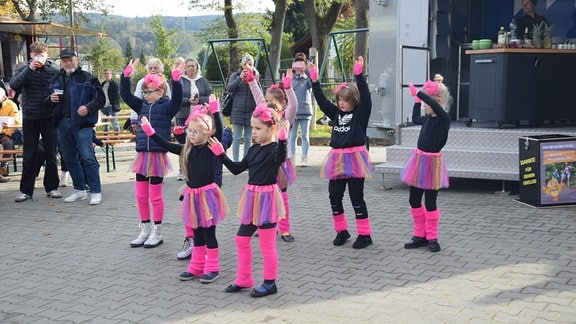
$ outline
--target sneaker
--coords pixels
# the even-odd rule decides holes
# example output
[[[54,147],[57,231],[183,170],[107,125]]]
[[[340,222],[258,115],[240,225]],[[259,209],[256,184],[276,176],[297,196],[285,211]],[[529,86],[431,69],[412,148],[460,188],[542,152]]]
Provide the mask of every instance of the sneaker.
[[[145,223],[140,223],[139,227],[140,227],[141,231],[137,238],[131,241],[130,246],[131,244],[131,247],[142,247],[150,235],[152,225],[149,221]]]
[[[62,194],[59,191],[55,190],[51,190],[51,191],[47,193],[47,197],[52,198],[62,198]]]
[[[182,172],[179,172],[179,173],[176,179],[178,180],[176,181],[184,181],[185,179],[185,178]]]
[[[370,235],[358,235],[357,239],[356,240],[353,244],[353,248],[356,249],[361,249],[373,244],[372,240]]]
[[[151,230],[150,235],[146,241],[144,243],[144,248],[153,248],[163,243],[163,237],[161,233],[161,224],[153,224]]]
[[[21,202],[32,199],[32,196],[29,195],[24,193],[22,193],[15,198],[15,202]]]
[[[348,231],[347,230],[343,230],[343,231],[338,232],[336,237],[333,242],[333,245],[338,246],[345,244],[345,243],[350,237],[350,235]]]
[[[307,167],[308,165],[307,161],[307,157],[306,156],[302,156],[301,161],[301,166],[303,167]]]
[[[432,239],[428,241],[428,248],[430,252],[439,252],[441,249],[437,239]]]
[[[179,279],[182,281],[186,281],[193,280],[199,277],[189,272],[184,272],[179,275]]]
[[[12,181],[11,180],[11,178],[9,177],[5,177],[7,176],[0,175],[0,183],[4,183]]]
[[[101,193],[91,193],[90,205],[96,205],[100,204],[102,200]]]
[[[219,272],[211,272],[202,275],[199,280],[202,283],[210,283],[215,281],[219,276]]]
[[[262,285],[254,289],[250,292],[250,296],[256,298],[258,298],[266,296],[277,293],[277,286],[273,283],[263,283]]]
[[[427,239],[422,237],[414,236],[413,236],[410,240],[404,244],[405,249],[414,249],[427,246],[429,243]]]
[[[177,254],[177,259],[180,260],[186,260],[191,258],[192,250],[193,247],[191,243],[192,239],[193,238],[190,238],[186,237],[183,243],[181,251]]]
[[[71,195],[64,199],[64,202],[68,203],[73,202],[80,200],[86,200],[87,198],[87,194],[85,190],[77,190],[75,189]]]
[[[291,234],[287,233],[285,234],[281,234],[281,239],[285,242],[294,242],[295,239]]]

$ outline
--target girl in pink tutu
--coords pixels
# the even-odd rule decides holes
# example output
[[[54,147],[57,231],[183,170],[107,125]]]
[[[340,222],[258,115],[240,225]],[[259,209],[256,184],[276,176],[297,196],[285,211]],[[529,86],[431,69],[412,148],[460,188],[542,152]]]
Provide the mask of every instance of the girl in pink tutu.
[[[251,118],[252,138],[256,144],[251,146],[243,160],[239,162],[234,162],[227,157],[221,144],[218,140],[212,137],[209,141],[210,147],[216,156],[220,157],[227,168],[236,175],[248,169],[248,182],[242,190],[238,207],[238,214],[241,219],[241,223],[235,238],[238,255],[237,275],[235,281],[225,289],[225,292],[234,293],[253,286],[254,282],[252,271],[252,250],[251,239],[256,230],[259,235],[259,240],[263,263],[263,275],[264,283],[250,292],[251,297],[263,297],[277,292],[276,280],[278,275],[278,256],[276,248],[276,229],[278,220],[285,217],[281,191],[276,181],[277,176],[280,165],[285,161],[287,153],[287,139],[289,124],[286,120],[281,123],[278,114],[264,103],[260,103],[255,109]]]
[[[340,84],[334,91],[337,106],[326,98],[318,81],[318,72],[313,64],[309,62],[309,70],[314,95],[322,112],[334,122],[330,144],[332,148],[326,158],[322,168],[322,176],[329,180],[329,196],[332,212],[334,228],[337,234],[332,243],[337,246],[343,245],[350,238],[347,221],[344,211],[342,202],[346,186],[348,186],[349,194],[354,210],[358,236],[353,245],[353,249],[362,249],[372,244],[371,233],[371,228],[364,196],[364,186],[365,178],[371,176],[372,168],[369,156],[366,147],[366,132],[372,106],[370,92],[365,78],[362,73],[364,61],[360,55],[354,65],[353,69],[357,85],[345,83]]]
[[[449,92],[446,86],[440,82],[427,81],[421,91],[409,83],[410,93],[415,99],[412,118],[413,123],[422,125],[417,143],[417,147],[409,158],[401,174],[401,180],[410,186],[410,192],[409,201],[414,223],[414,231],[412,239],[404,244],[406,249],[413,249],[428,246],[429,251],[434,252],[440,251],[440,246],[438,242],[438,228],[440,213],[436,205],[439,188],[448,188],[449,181],[441,150],[447,141],[450,124],[450,117],[447,112],[451,101]],[[421,104],[425,110],[425,115],[421,117]],[[422,199],[424,195],[424,206],[422,206]]]
[[[137,154],[130,170],[136,174],[136,182],[135,186],[136,198],[141,224],[141,231],[137,238],[131,242],[131,247],[138,247],[153,248],[163,243],[163,237],[161,233],[161,226],[164,216],[163,179],[172,169],[170,162],[167,155],[167,150],[154,141],[148,138],[140,126],[136,133],[136,150]],[[134,112],[138,113],[138,120],[145,116],[156,130],[156,134],[169,142],[171,134],[171,121],[179,110],[182,99],[182,86],[180,80],[182,71],[176,69],[172,71],[172,95],[170,100],[166,96],[167,89],[164,77],[160,74],[147,74],[142,84],[143,100],[130,93],[131,85],[130,78],[138,63],[138,60],[129,62],[121,77],[120,93],[122,98]],[[152,205],[153,218],[154,224],[151,224],[151,214],[150,205]]]
[[[216,225],[227,216],[229,210],[222,191],[216,182],[217,158],[211,151],[207,144],[211,136],[221,140],[223,129],[223,123],[219,113],[219,103],[214,95],[210,95],[208,110],[199,105],[194,108],[185,122],[186,130],[186,140],[184,145],[167,141],[158,135],[144,116],[141,121],[143,131],[162,147],[170,152],[180,156],[181,169],[186,182],[180,211],[180,215],[186,227],[193,228],[193,244],[191,260],[186,271],[179,275],[179,279],[185,281],[198,278],[201,283],[211,283],[217,279],[220,271],[219,250],[216,234]]]
[[[275,84],[269,87],[264,95],[260,87],[252,74],[247,77],[248,83],[253,96],[257,104],[264,102],[275,104],[281,109],[277,111],[283,120],[287,120],[292,126],[298,106],[296,95],[292,87],[292,70],[288,69],[286,75],[280,84]],[[289,203],[288,199],[287,188],[295,182],[296,178],[296,171],[292,160],[293,152],[289,151],[287,159],[279,168],[278,173],[277,182],[281,189],[285,212],[285,218],[278,221],[278,230],[283,241],[288,242],[293,242],[294,238],[290,233],[290,222]]]

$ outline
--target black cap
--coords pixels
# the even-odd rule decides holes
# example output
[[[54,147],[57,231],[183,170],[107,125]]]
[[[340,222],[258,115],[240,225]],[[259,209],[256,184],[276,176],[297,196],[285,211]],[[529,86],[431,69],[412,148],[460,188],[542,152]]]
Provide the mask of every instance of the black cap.
[[[73,50],[69,48],[65,48],[67,49],[63,49],[60,53],[59,58],[68,58],[77,56],[76,52]]]

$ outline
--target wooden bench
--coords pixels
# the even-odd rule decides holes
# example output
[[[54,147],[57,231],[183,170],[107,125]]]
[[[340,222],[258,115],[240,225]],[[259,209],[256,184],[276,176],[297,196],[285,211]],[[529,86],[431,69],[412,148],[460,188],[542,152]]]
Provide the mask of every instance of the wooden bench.
[[[14,172],[18,172],[17,165],[17,156],[21,156],[23,154],[23,150],[3,150],[1,151],[0,152],[0,162],[6,162],[13,161],[14,171]],[[7,158],[2,156],[6,154],[9,154],[13,156]]]
[[[135,137],[135,135],[129,132],[125,131],[115,132],[117,131],[96,131],[96,138],[104,143],[104,147],[106,159],[106,166],[107,172],[109,172],[116,169],[115,156],[114,148],[116,144],[131,142]],[[112,162],[112,169],[110,166],[110,159]]]

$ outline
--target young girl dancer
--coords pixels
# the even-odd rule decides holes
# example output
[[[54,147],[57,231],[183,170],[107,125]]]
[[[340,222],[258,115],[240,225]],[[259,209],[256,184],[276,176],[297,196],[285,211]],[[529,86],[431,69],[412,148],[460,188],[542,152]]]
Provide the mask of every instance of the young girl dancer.
[[[210,283],[218,278],[220,269],[218,243],[216,237],[216,225],[228,215],[228,207],[221,189],[215,181],[216,176],[217,158],[211,151],[206,143],[211,136],[222,138],[223,123],[219,113],[219,104],[214,95],[210,95],[209,104],[209,112],[201,106],[195,106],[185,123],[186,127],[186,141],[184,145],[167,141],[157,135],[145,117],[142,118],[142,130],[161,146],[170,152],[179,155],[181,167],[186,183],[186,187],[180,211],[180,215],[184,223],[194,229],[193,234],[194,245],[190,262],[186,271],[179,275],[179,279],[183,281],[199,278],[201,283]],[[216,125],[215,129],[211,128],[213,117]]]
[[[405,249],[412,249],[427,246],[430,252],[437,252],[441,250],[438,240],[438,228],[440,213],[436,204],[439,188],[448,188],[449,180],[441,151],[447,141],[450,124],[450,118],[447,112],[449,107],[450,97],[447,87],[441,82],[427,81],[420,92],[411,83],[409,86],[411,95],[415,97],[412,119],[414,123],[422,125],[418,139],[417,147],[413,152],[401,174],[401,180],[410,186],[410,192],[409,201],[414,223],[414,233],[412,239],[405,244]],[[421,104],[425,110],[425,115],[421,117]],[[423,195],[425,208],[421,205]]]
[[[276,182],[277,173],[280,166],[286,159],[286,143],[289,125],[286,120],[279,125],[279,118],[274,110],[261,103],[256,108],[251,118],[252,136],[256,144],[250,147],[245,158],[239,162],[234,162],[225,155],[221,144],[214,138],[209,138],[210,147],[216,156],[220,156],[225,166],[235,175],[249,169],[248,183],[244,186],[239,203],[238,214],[242,221],[235,238],[238,255],[237,276],[235,281],[225,289],[225,292],[234,293],[253,286],[251,237],[257,230],[259,234],[259,240],[263,263],[263,284],[250,292],[251,297],[263,297],[277,292],[276,282],[278,271],[278,257],[276,247],[276,228],[278,220],[284,218],[284,210],[282,201],[281,192]],[[278,142],[275,138],[278,133]]]
[[[349,195],[354,209],[358,236],[353,245],[353,249],[362,249],[372,244],[370,223],[367,208],[363,196],[365,177],[371,176],[372,167],[366,147],[366,132],[372,106],[370,93],[365,78],[362,74],[364,61],[360,55],[354,65],[353,69],[357,85],[342,83],[334,90],[337,106],[326,98],[318,81],[318,72],[313,64],[309,63],[310,76],[313,83],[313,92],[322,112],[334,122],[330,144],[332,148],[326,158],[322,170],[323,175],[329,180],[329,195],[333,218],[333,223],[337,236],[332,243],[337,246],[343,245],[350,237],[348,226],[342,203],[345,190],[348,184]]]
[[[141,247],[150,248],[155,247],[163,243],[163,237],[161,233],[161,225],[164,215],[164,202],[162,192],[163,177],[172,169],[165,149],[147,137],[140,126],[136,134],[136,147],[137,155],[130,169],[136,174],[135,192],[141,224],[141,231],[137,238],[131,242],[131,247]],[[130,93],[131,85],[130,78],[138,62],[131,60],[125,69],[121,78],[120,92],[123,99],[140,118],[145,115],[159,136],[168,141],[171,134],[171,121],[179,109],[182,98],[182,87],[180,82],[181,70],[172,70],[172,96],[170,100],[165,97],[166,91],[165,81],[161,75],[146,74],[142,86],[143,100]],[[154,223],[152,227],[150,217],[150,204],[152,204]]]
[[[283,77],[280,85],[275,84],[268,88],[265,95],[262,94],[262,90],[253,76],[253,74],[247,77],[248,83],[253,96],[257,104],[264,102],[277,104],[282,110],[277,112],[281,115],[282,120],[286,120],[292,125],[295,117],[298,105],[296,95],[294,91],[291,87],[292,83],[292,70],[288,69],[285,77]],[[288,151],[288,156],[285,162],[281,166],[278,172],[277,182],[281,190],[285,211],[286,217],[278,221],[278,230],[283,241],[288,242],[293,242],[294,238],[290,233],[289,204],[287,190],[288,186],[293,184],[296,178],[296,172],[292,158],[293,152]]]

